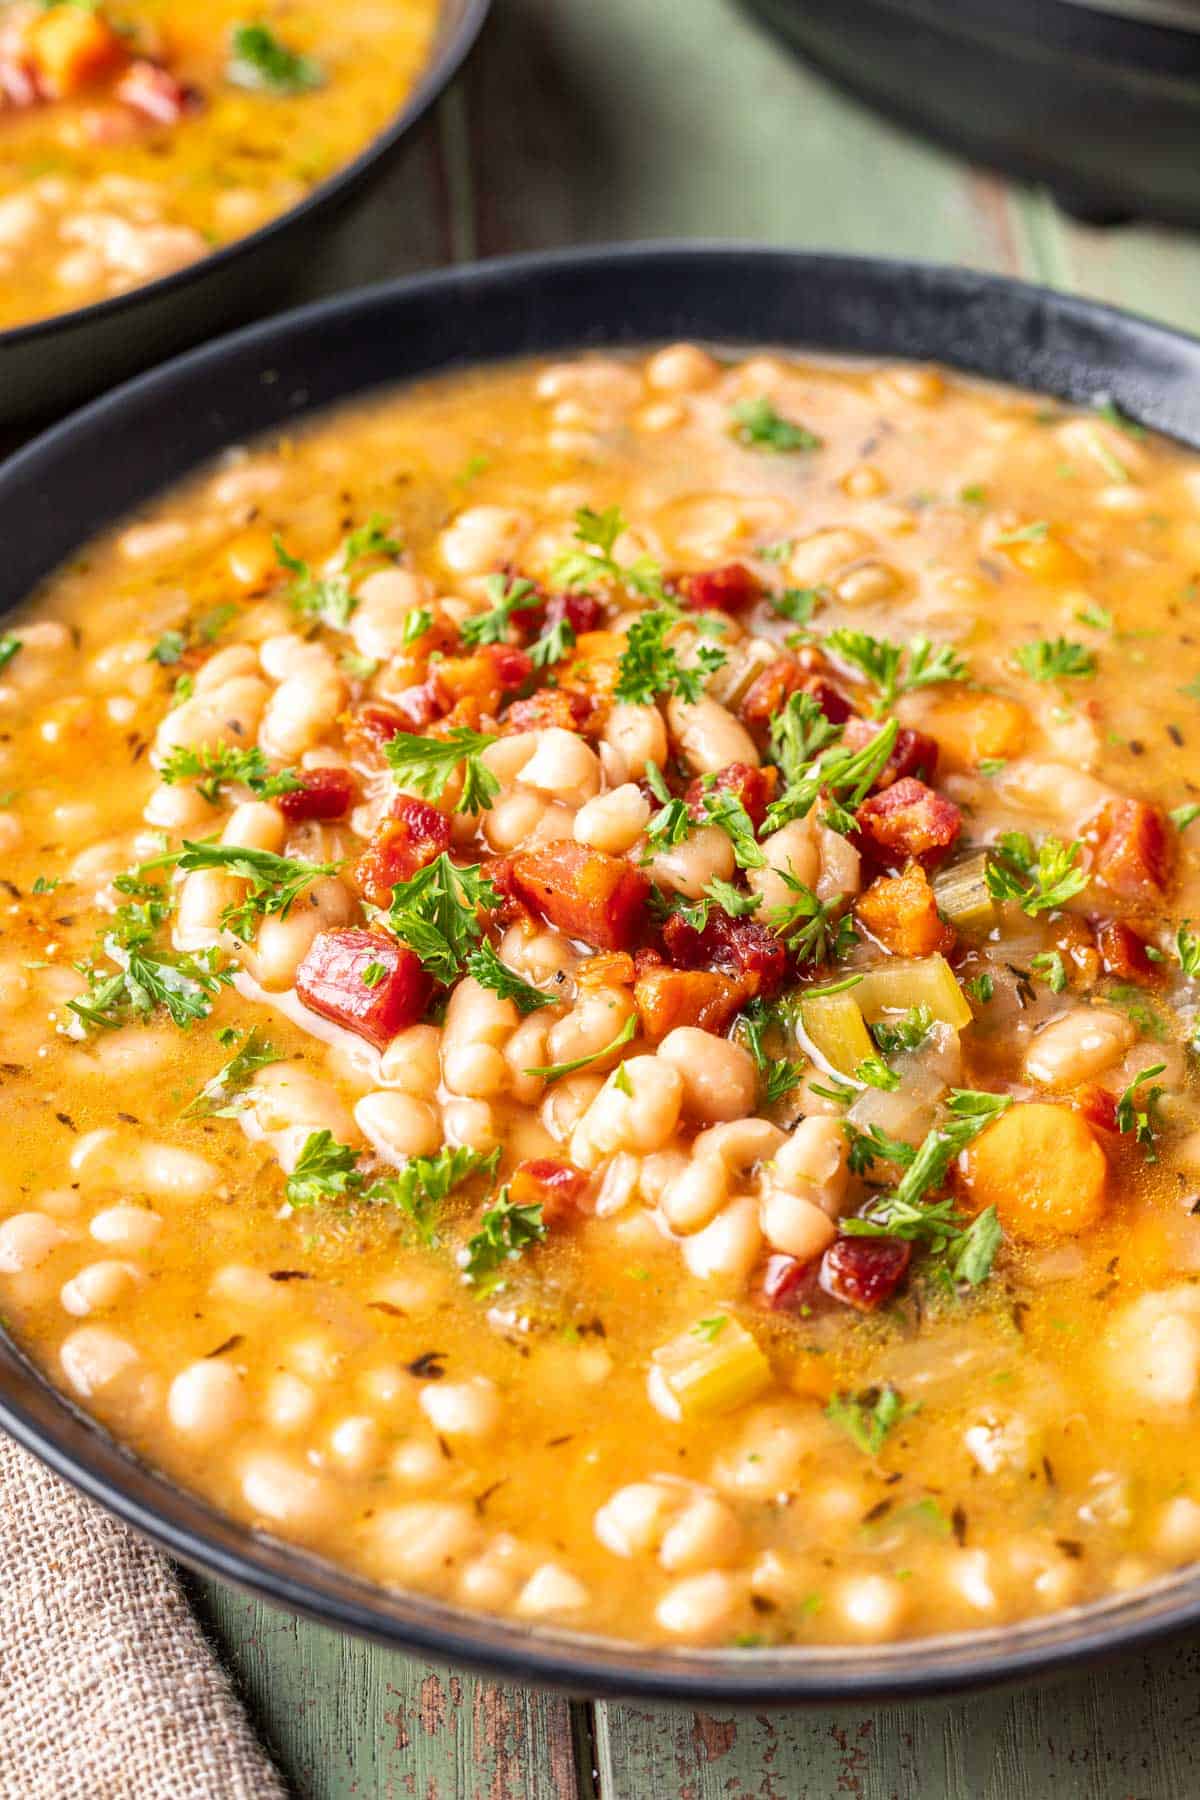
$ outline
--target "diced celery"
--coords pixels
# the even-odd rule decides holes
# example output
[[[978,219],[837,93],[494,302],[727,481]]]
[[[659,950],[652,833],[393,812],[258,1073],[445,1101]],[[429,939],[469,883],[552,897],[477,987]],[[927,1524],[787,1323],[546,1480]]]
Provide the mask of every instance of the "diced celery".
[[[996,912],[994,901],[988,891],[986,879],[988,857],[986,852],[979,852],[958,863],[934,879],[933,888],[939,911],[957,930],[964,933],[984,932],[994,923]]]
[[[842,1075],[852,1078],[861,1061],[877,1055],[876,1048],[865,1026],[858,1002],[861,985],[852,992],[806,996],[801,999],[801,1021],[804,1032],[813,1047],[830,1067]]]
[[[762,1393],[772,1380],[770,1364],[752,1334],[733,1318],[718,1317],[699,1321],[692,1329],[655,1351],[652,1359],[658,1376],[678,1406],[682,1419],[691,1420],[717,1416],[749,1402]]]
[[[869,970],[853,993],[863,1016],[870,1022],[877,1022],[890,1012],[903,1013],[916,1006],[925,1006],[936,1020],[960,1030],[972,1021],[972,1010],[945,958],[937,954],[924,959],[891,958]]]

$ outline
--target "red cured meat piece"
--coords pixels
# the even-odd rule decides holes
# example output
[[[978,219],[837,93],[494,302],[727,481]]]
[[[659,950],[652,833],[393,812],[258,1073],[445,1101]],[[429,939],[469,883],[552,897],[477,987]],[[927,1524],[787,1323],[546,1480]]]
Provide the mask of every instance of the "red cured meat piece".
[[[318,934],[297,972],[296,987],[299,998],[308,1009],[366,1039],[377,1048],[384,1049],[394,1036],[423,1017],[434,986],[415,952],[382,933],[352,928]]]
[[[624,860],[568,841],[513,857],[506,874],[505,889],[538,916],[568,936],[604,951],[629,950],[643,931],[650,890],[649,878]]]

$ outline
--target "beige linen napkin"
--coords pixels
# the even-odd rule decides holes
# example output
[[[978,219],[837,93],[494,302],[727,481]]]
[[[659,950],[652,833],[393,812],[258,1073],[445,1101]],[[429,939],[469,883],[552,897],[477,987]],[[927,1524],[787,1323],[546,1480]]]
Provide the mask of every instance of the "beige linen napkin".
[[[0,1795],[3,1800],[286,1800],[286,1789],[255,1735],[219,1662],[203,1636],[168,1560],[0,1434]]]

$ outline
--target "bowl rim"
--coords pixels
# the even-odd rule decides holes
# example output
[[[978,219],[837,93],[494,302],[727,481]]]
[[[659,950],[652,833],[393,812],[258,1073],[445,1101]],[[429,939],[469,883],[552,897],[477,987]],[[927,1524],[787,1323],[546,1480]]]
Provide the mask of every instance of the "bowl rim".
[[[292,206],[247,233],[213,249],[177,270],[103,299],[19,323],[0,331],[0,358],[60,332],[99,326],[144,302],[152,302],[211,274],[217,277],[240,256],[250,254],[302,223],[313,219],[352,195],[380,160],[388,155],[438,100],[460,70],[480,34],[493,0],[440,0],[430,53],[420,70],[417,81],[389,120],[353,158],[319,182]],[[450,6],[456,6],[459,17],[446,28]]]
[[[0,1426],[68,1481],[184,1562],[278,1606],[407,1652],[478,1668],[513,1681],[592,1695],[629,1696],[687,1704],[836,1704],[944,1694],[1013,1681],[1132,1649],[1200,1621],[1200,1570],[1166,1576],[1142,1589],[1018,1624],[884,1645],[690,1651],[595,1638],[458,1610],[418,1594],[391,1591],[234,1521],[125,1450],[39,1371],[5,1334],[0,1333]],[[54,487],[55,466],[79,447],[89,455],[99,442],[203,394],[212,369],[258,367],[262,433],[281,427],[284,417],[318,416],[337,402],[337,393],[312,399],[302,387],[286,407],[272,359],[290,346],[317,355],[328,333],[355,342],[369,321],[399,342],[405,317],[440,316],[459,304],[494,311],[497,298],[515,304],[496,330],[533,329],[541,342],[436,358],[422,348],[413,367],[338,387],[343,400],[460,366],[566,348],[547,322],[556,292],[565,304],[598,283],[609,314],[595,338],[572,338],[577,349],[655,341],[651,331],[629,335],[616,308],[630,281],[675,283],[692,306],[717,308],[718,274],[735,280],[738,295],[769,279],[790,298],[815,280],[859,303],[865,293],[895,309],[935,303],[956,320],[965,308],[977,328],[1010,320],[1036,341],[1036,355],[1087,361],[1094,346],[1132,366],[1115,368],[1112,388],[1042,387],[1076,401],[1111,394],[1131,415],[1200,447],[1200,339],[1116,308],[999,276],[901,259],[831,256],[748,244],[658,242],[520,255],[429,273],[326,299],[244,328],[137,377],[46,431],[0,467],[0,513]],[[165,479],[174,482],[212,457],[203,429],[195,425]],[[843,353],[841,344],[808,337],[778,329],[774,341],[794,351]],[[862,328],[881,339],[864,357],[905,359],[873,313]],[[708,332],[713,343],[771,343],[769,331]],[[955,354],[955,341],[941,359],[972,376],[990,370]],[[1014,352],[1001,339],[979,345],[983,365]],[[1184,380],[1195,398],[1190,416],[1181,416],[1172,386]],[[75,545],[96,526],[63,525]],[[162,488],[139,478],[134,485],[143,501]],[[1020,385],[1020,376],[992,371],[992,378]],[[1148,405],[1139,380],[1158,388]]]

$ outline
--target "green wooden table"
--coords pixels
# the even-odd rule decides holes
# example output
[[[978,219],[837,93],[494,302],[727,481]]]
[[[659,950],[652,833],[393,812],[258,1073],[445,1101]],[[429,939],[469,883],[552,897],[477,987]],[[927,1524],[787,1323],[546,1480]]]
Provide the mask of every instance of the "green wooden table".
[[[983,175],[884,125],[804,69],[730,0],[501,0],[470,67],[319,273],[318,292],[450,261],[576,242],[653,237],[739,237],[801,246],[946,260],[1027,276],[1200,328],[1200,246],[1183,234],[1139,226],[1095,231],[1065,221],[1046,194]],[[197,1600],[296,1791],[320,1800],[709,1800],[908,1800],[1170,1800],[1200,1793],[1200,1642],[1183,1641],[1065,1681],[964,1701],[842,1712],[721,1716],[619,1704],[584,1706],[416,1663],[293,1620],[208,1583]]]

